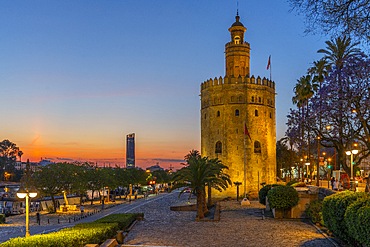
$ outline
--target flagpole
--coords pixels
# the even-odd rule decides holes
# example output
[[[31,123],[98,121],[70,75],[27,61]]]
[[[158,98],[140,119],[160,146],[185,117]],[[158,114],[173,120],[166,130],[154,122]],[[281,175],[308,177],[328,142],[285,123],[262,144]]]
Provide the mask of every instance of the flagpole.
[[[243,195],[244,193],[244,199],[246,196],[246,134],[244,129],[243,142],[244,140],[244,190]],[[244,128],[246,128],[246,124],[244,121]]]
[[[269,68],[270,66],[270,81],[272,81],[272,67],[271,58],[271,54],[269,59],[270,61],[269,65],[270,64]]]

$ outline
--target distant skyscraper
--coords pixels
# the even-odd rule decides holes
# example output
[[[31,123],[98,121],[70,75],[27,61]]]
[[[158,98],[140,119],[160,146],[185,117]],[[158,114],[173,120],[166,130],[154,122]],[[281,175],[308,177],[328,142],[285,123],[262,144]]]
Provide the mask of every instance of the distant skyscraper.
[[[126,168],[135,168],[135,133],[131,133],[126,136]]]

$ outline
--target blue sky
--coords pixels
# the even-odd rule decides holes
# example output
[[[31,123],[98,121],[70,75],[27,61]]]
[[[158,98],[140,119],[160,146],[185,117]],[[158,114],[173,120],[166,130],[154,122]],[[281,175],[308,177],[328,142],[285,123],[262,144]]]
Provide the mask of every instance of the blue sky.
[[[0,113],[1,117],[0,139],[8,139],[17,144],[24,153],[24,157],[36,161],[43,157],[88,160],[111,163],[121,163],[125,155],[125,134],[136,132],[136,153],[139,165],[145,167],[159,162],[165,166],[172,164],[178,167],[178,162],[190,149],[200,149],[199,91],[201,82],[210,78],[224,76],[224,46],[230,39],[228,29],[235,20],[237,1],[215,0],[127,0],[83,1],[79,0],[61,1],[46,0],[22,1],[0,1]],[[304,23],[302,18],[289,11],[290,7],[286,1],[267,0],[255,1],[239,1],[239,14],[242,22],[247,29],[245,40],[251,44],[251,74],[267,78],[270,72],[266,70],[268,55],[272,56],[272,78],[276,83],[277,139],[284,137],[286,117],[290,108],[295,82],[320,55],[315,52],[325,46],[326,37],[304,35]]]

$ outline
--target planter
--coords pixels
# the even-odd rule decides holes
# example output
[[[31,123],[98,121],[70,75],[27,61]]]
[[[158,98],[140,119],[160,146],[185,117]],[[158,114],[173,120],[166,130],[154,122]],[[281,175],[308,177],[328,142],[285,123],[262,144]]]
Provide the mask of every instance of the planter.
[[[290,209],[279,209],[273,208],[272,210],[274,218],[285,218],[287,219],[292,218],[292,210]]]

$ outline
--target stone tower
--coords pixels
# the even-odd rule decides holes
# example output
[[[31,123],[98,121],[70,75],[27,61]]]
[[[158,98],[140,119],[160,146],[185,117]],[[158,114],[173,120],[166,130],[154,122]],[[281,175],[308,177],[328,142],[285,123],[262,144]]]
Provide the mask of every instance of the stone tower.
[[[232,40],[225,45],[225,76],[207,80],[201,84],[201,155],[213,158],[217,158],[230,168],[226,172],[230,175],[233,185],[221,193],[214,191],[212,195],[217,197],[236,196],[236,187],[233,182],[241,182],[240,194],[249,193],[252,197],[256,197],[261,183],[271,184],[276,182],[276,131],[275,108],[275,83],[265,78],[250,76],[250,44],[244,41],[244,34],[247,30],[240,21],[239,15],[237,13],[236,20],[229,29]]]

